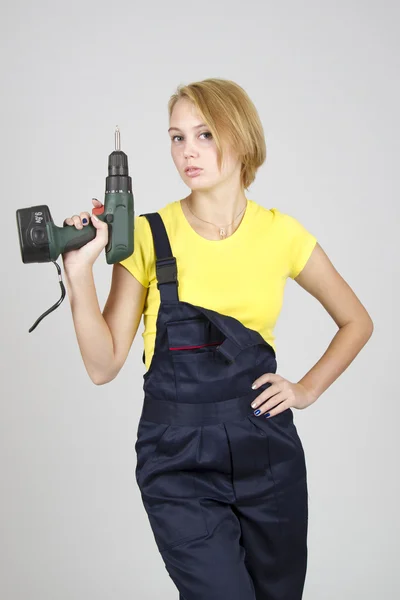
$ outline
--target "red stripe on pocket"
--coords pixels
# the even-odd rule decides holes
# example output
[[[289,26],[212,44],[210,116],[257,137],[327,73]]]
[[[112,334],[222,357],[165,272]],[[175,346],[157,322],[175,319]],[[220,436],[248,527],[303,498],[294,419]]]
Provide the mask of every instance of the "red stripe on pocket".
[[[220,341],[218,342],[214,342],[212,343],[195,346],[189,346],[171,347],[168,349],[172,350],[187,350],[196,349],[208,346],[220,345],[222,342]]]

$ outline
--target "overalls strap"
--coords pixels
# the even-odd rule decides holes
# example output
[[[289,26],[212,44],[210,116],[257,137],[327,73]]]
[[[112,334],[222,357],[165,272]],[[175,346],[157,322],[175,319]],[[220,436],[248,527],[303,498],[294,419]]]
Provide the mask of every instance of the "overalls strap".
[[[163,220],[158,212],[139,215],[146,217],[149,222],[153,238],[156,262],[156,270],[157,286],[160,292],[161,303],[179,302],[178,291],[177,264],[176,259],[172,254],[170,243]]]

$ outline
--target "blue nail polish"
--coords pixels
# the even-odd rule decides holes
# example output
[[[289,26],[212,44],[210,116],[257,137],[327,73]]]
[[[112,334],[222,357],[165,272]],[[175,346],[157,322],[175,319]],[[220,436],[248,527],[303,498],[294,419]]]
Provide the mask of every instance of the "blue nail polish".
[[[83,223],[87,223],[88,222],[86,218],[83,218],[82,221]]]
[[[270,413],[269,412],[265,414],[265,418],[266,418],[270,417]]]
[[[259,409],[255,411],[254,410],[254,415],[256,415],[260,414],[260,410]]]

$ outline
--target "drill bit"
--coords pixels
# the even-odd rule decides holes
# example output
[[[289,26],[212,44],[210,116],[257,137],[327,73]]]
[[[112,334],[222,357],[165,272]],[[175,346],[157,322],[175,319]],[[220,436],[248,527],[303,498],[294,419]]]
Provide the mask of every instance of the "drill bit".
[[[128,157],[120,148],[120,130],[118,124],[115,129],[115,150],[109,155],[108,166],[108,175],[106,179],[106,193],[112,193],[123,192],[132,193],[132,188],[131,177],[129,176],[128,161]]]
[[[120,150],[120,131],[118,126],[116,126],[115,135],[115,150]]]

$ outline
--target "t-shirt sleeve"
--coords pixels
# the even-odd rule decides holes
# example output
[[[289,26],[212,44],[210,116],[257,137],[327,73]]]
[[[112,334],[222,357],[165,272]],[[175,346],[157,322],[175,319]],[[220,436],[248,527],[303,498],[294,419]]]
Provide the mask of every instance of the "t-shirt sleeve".
[[[149,288],[149,274],[150,270],[149,266],[154,257],[154,250],[153,239],[151,233],[150,225],[146,217],[142,216],[135,216],[134,225],[134,251],[130,256],[119,263],[123,266],[145,287]]]
[[[288,236],[289,268],[289,277],[293,279],[298,276],[305,266],[317,242],[317,238],[300,223],[297,219],[285,213],[285,227]]]

